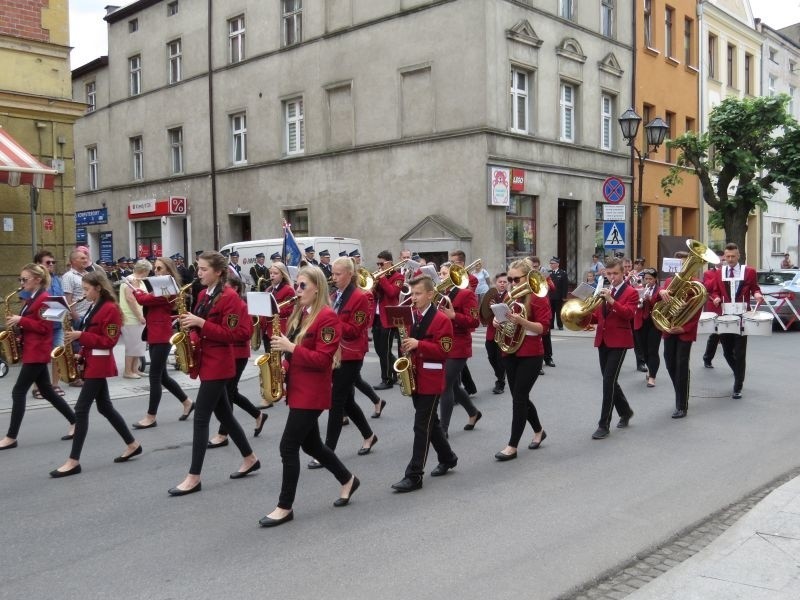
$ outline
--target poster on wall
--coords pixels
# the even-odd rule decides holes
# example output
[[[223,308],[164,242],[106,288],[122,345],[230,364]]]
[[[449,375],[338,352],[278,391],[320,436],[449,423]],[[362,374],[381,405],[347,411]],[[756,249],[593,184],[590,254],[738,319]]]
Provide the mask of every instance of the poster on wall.
[[[113,232],[108,231],[106,232],[100,232],[99,236],[100,246],[100,260],[114,263],[113,252]]]
[[[489,193],[488,202],[489,206],[501,206],[505,207],[509,205],[511,186],[511,170],[507,168],[497,167],[489,167]]]

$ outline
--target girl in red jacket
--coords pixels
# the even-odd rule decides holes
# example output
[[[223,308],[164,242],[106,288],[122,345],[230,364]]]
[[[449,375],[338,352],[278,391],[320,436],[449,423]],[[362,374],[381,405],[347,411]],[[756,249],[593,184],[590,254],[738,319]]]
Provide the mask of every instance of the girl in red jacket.
[[[64,399],[53,390],[47,370],[53,343],[53,323],[42,319],[41,314],[45,307],[44,303],[49,297],[47,290],[50,284],[50,274],[43,266],[31,263],[22,268],[19,281],[22,290],[30,296],[25,302],[19,315],[6,317],[6,328],[13,334],[13,328],[19,328],[22,346],[21,353],[22,367],[12,393],[12,408],[10,424],[6,437],[0,440],[0,450],[17,448],[17,438],[26,407],[26,395],[32,384],[36,382],[39,392],[71,423],[70,432],[61,439],[71,439],[74,430],[75,414]]]
[[[79,326],[75,331],[65,332],[65,345],[78,340],[81,347],[81,355],[85,365],[83,377],[84,383],[75,406],[76,424],[71,454],[65,464],[50,473],[51,477],[59,478],[81,473],[80,456],[88,430],[89,410],[96,399],[98,412],[110,422],[127,446],[123,454],[115,458],[113,462],[124,462],[142,453],[141,444],[135,440],[120,414],[116,410],[111,402],[107,378],[118,375],[113,349],[119,339],[122,322],[122,316],[109,280],[103,272],[90,272],[82,277],[82,287],[85,294],[84,298],[92,304],[81,320]]]

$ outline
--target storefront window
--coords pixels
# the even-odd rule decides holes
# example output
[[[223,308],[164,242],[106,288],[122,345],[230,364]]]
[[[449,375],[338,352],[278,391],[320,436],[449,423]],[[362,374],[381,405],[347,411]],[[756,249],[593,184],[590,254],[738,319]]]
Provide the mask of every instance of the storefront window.
[[[535,255],[536,251],[535,241],[536,233],[534,205],[535,196],[511,195],[509,204],[506,210],[506,257],[509,262],[515,259]]]
[[[159,219],[137,221],[135,224],[136,252],[136,257],[146,257],[150,255],[162,256],[162,250],[161,225]]]
[[[672,235],[673,230],[672,223],[672,209],[669,207],[659,207],[659,235]]]

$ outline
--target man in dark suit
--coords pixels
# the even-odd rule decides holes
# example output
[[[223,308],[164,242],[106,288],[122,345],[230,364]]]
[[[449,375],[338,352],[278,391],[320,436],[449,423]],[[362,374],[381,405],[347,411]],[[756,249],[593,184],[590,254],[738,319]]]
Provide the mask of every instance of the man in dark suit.
[[[305,247],[304,253],[305,251],[305,260],[310,264],[317,266],[319,266],[319,262],[315,259],[315,250],[313,246]]]
[[[230,264],[241,278],[241,273],[242,267],[238,263],[239,259],[239,255],[238,251],[234,250],[235,251],[230,252],[229,258]]]
[[[332,281],[332,265],[330,261],[330,254],[329,250],[325,249],[320,252],[320,257],[321,261],[319,265],[320,269],[324,272],[327,280]]]
[[[556,323],[559,330],[563,330],[563,324],[560,313],[562,306],[568,295],[568,277],[567,272],[560,268],[560,260],[557,256],[550,259],[550,277],[554,285],[553,289],[549,290],[549,296],[553,315],[551,325],[551,330]]]
[[[250,268],[249,272],[251,280],[252,280],[251,291],[264,291],[270,284],[269,269],[265,264],[265,255],[262,251],[255,255],[256,263]],[[261,285],[257,284],[261,279]]]
[[[760,302],[764,299],[757,281],[757,274],[754,268],[739,264],[740,253],[738,247],[735,243],[728,243],[725,248],[722,265],[718,270],[718,274],[716,278],[716,289],[711,294],[714,304],[718,306],[725,303],[735,302],[744,303],[749,311],[751,297]],[[746,367],[747,335],[721,334],[720,341],[723,348],[724,357],[734,373],[733,399],[742,399],[742,390]]]

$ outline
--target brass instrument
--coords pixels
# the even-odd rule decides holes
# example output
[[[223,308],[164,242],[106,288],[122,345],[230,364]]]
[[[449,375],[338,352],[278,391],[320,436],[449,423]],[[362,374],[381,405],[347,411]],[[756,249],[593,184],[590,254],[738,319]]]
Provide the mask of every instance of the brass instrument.
[[[527,319],[527,310],[522,300],[527,296],[532,294],[540,298],[546,297],[548,293],[548,286],[546,278],[538,271],[530,271],[526,280],[510,290],[505,302],[509,307],[510,311]],[[524,328],[509,321],[505,321],[496,328],[494,340],[502,351],[508,354],[516,353],[523,343],[526,333]]]
[[[170,344],[175,346],[176,366],[183,372],[188,374],[195,366],[195,355],[196,349],[190,338],[189,331],[181,326],[180,330],[171,336],[170,340]],[[186,294],[193,284],[187,284],[179,289],[178,295],[175,300],[176,304],[176,310],[179,317],[188,312],[186,304]]]
[[[407,396],[412,396],[416,389],[416,383],[413,362],[410,353],[404,352],[403,355],[396,360],[393,365],[393,370],[397,373],[402,395]],[[405,321],[398,323],[397,328],[401,344],[408,337],[408,333],[406,329]]]
[[[71,383],[81,378],[81,369],[79,368],[78,359],[73,350],[72,343],[64,341],[64,344],[53,349],[51,353],[51,359],[60,380]],[[65,335],[73,330],[71,314],[68,311],[63,320],[63,332]],[[74,306],[78,302],[74,302],[70,307]]]
[[[604,301],[604,297],[599,294],[603,286],[603,277],[600,275],[595,291],[593,295],[583,300],[576,298],[572,298],[566,301],[562,307],[561,312],[561,318],[564,325],[571,331],[582,331],[590,324],[592,315],[598,306]]]
[[[259,292],[264,291],[269,287],[270,279],[262,276],[258,278],[258,279],[255,285],[255,291]],[[262,290],[262,282],[264,286]]]
[[[438,308],[446,301],[445,299],[452,288],[466,289],[469,286],[468,273],[466,269],[457,265],[450,265],[448,278],[436,285],[434,291],[434,301]]]
[[[375,282],[372,274],[367,269],[361,266],[356,269],[356,285],[363,291],[370,291],[373,289]]]
[[[20,344],[17,338],[17,332],[15,327],[9,327],[0,333],[0,353],[8,364],[19,364],[21,351]],[[5,317],[14,316],[10,306],[11,298],[17,295],[24,288],[20,287],[4,298],[5,310]]]
[[[259,368],[259,378],[261,395],[267,406],[271,406],[283,396],[284,376],[282,368],[282,352],[271,348],[269,353],[259,356],[254,363]],[[280,309],[295,304],[299,298],[294,296],[276,305],[276,309],[271,321],[271,337],[281,336],[280,321]]]
[[[718,264],[720,260],[716,253],[700,242],[689,238],[686,243],[689,250],[689,255],[679,272],[675,274],[667,289],[670,299],[656,302],[651,313],[651,319],[658,329],[665,332],[675,327],[681,327],[689,321],[698,311],[702,310],[707,298],[707,290],[701,282],[691,280],[691,274],[703,263]]]
[[[482,259],[479,258],[474,261],[465,267],[464,268],[467,273],[472,273],[475,271],[480,271],[483,267],[482,263]]]
[[[253,329],[250,340],[250,347],[252,351],[256,351],[260,348],[262,340],[260,322],[260,318],[257,316],[252,316],[253,325]]]

